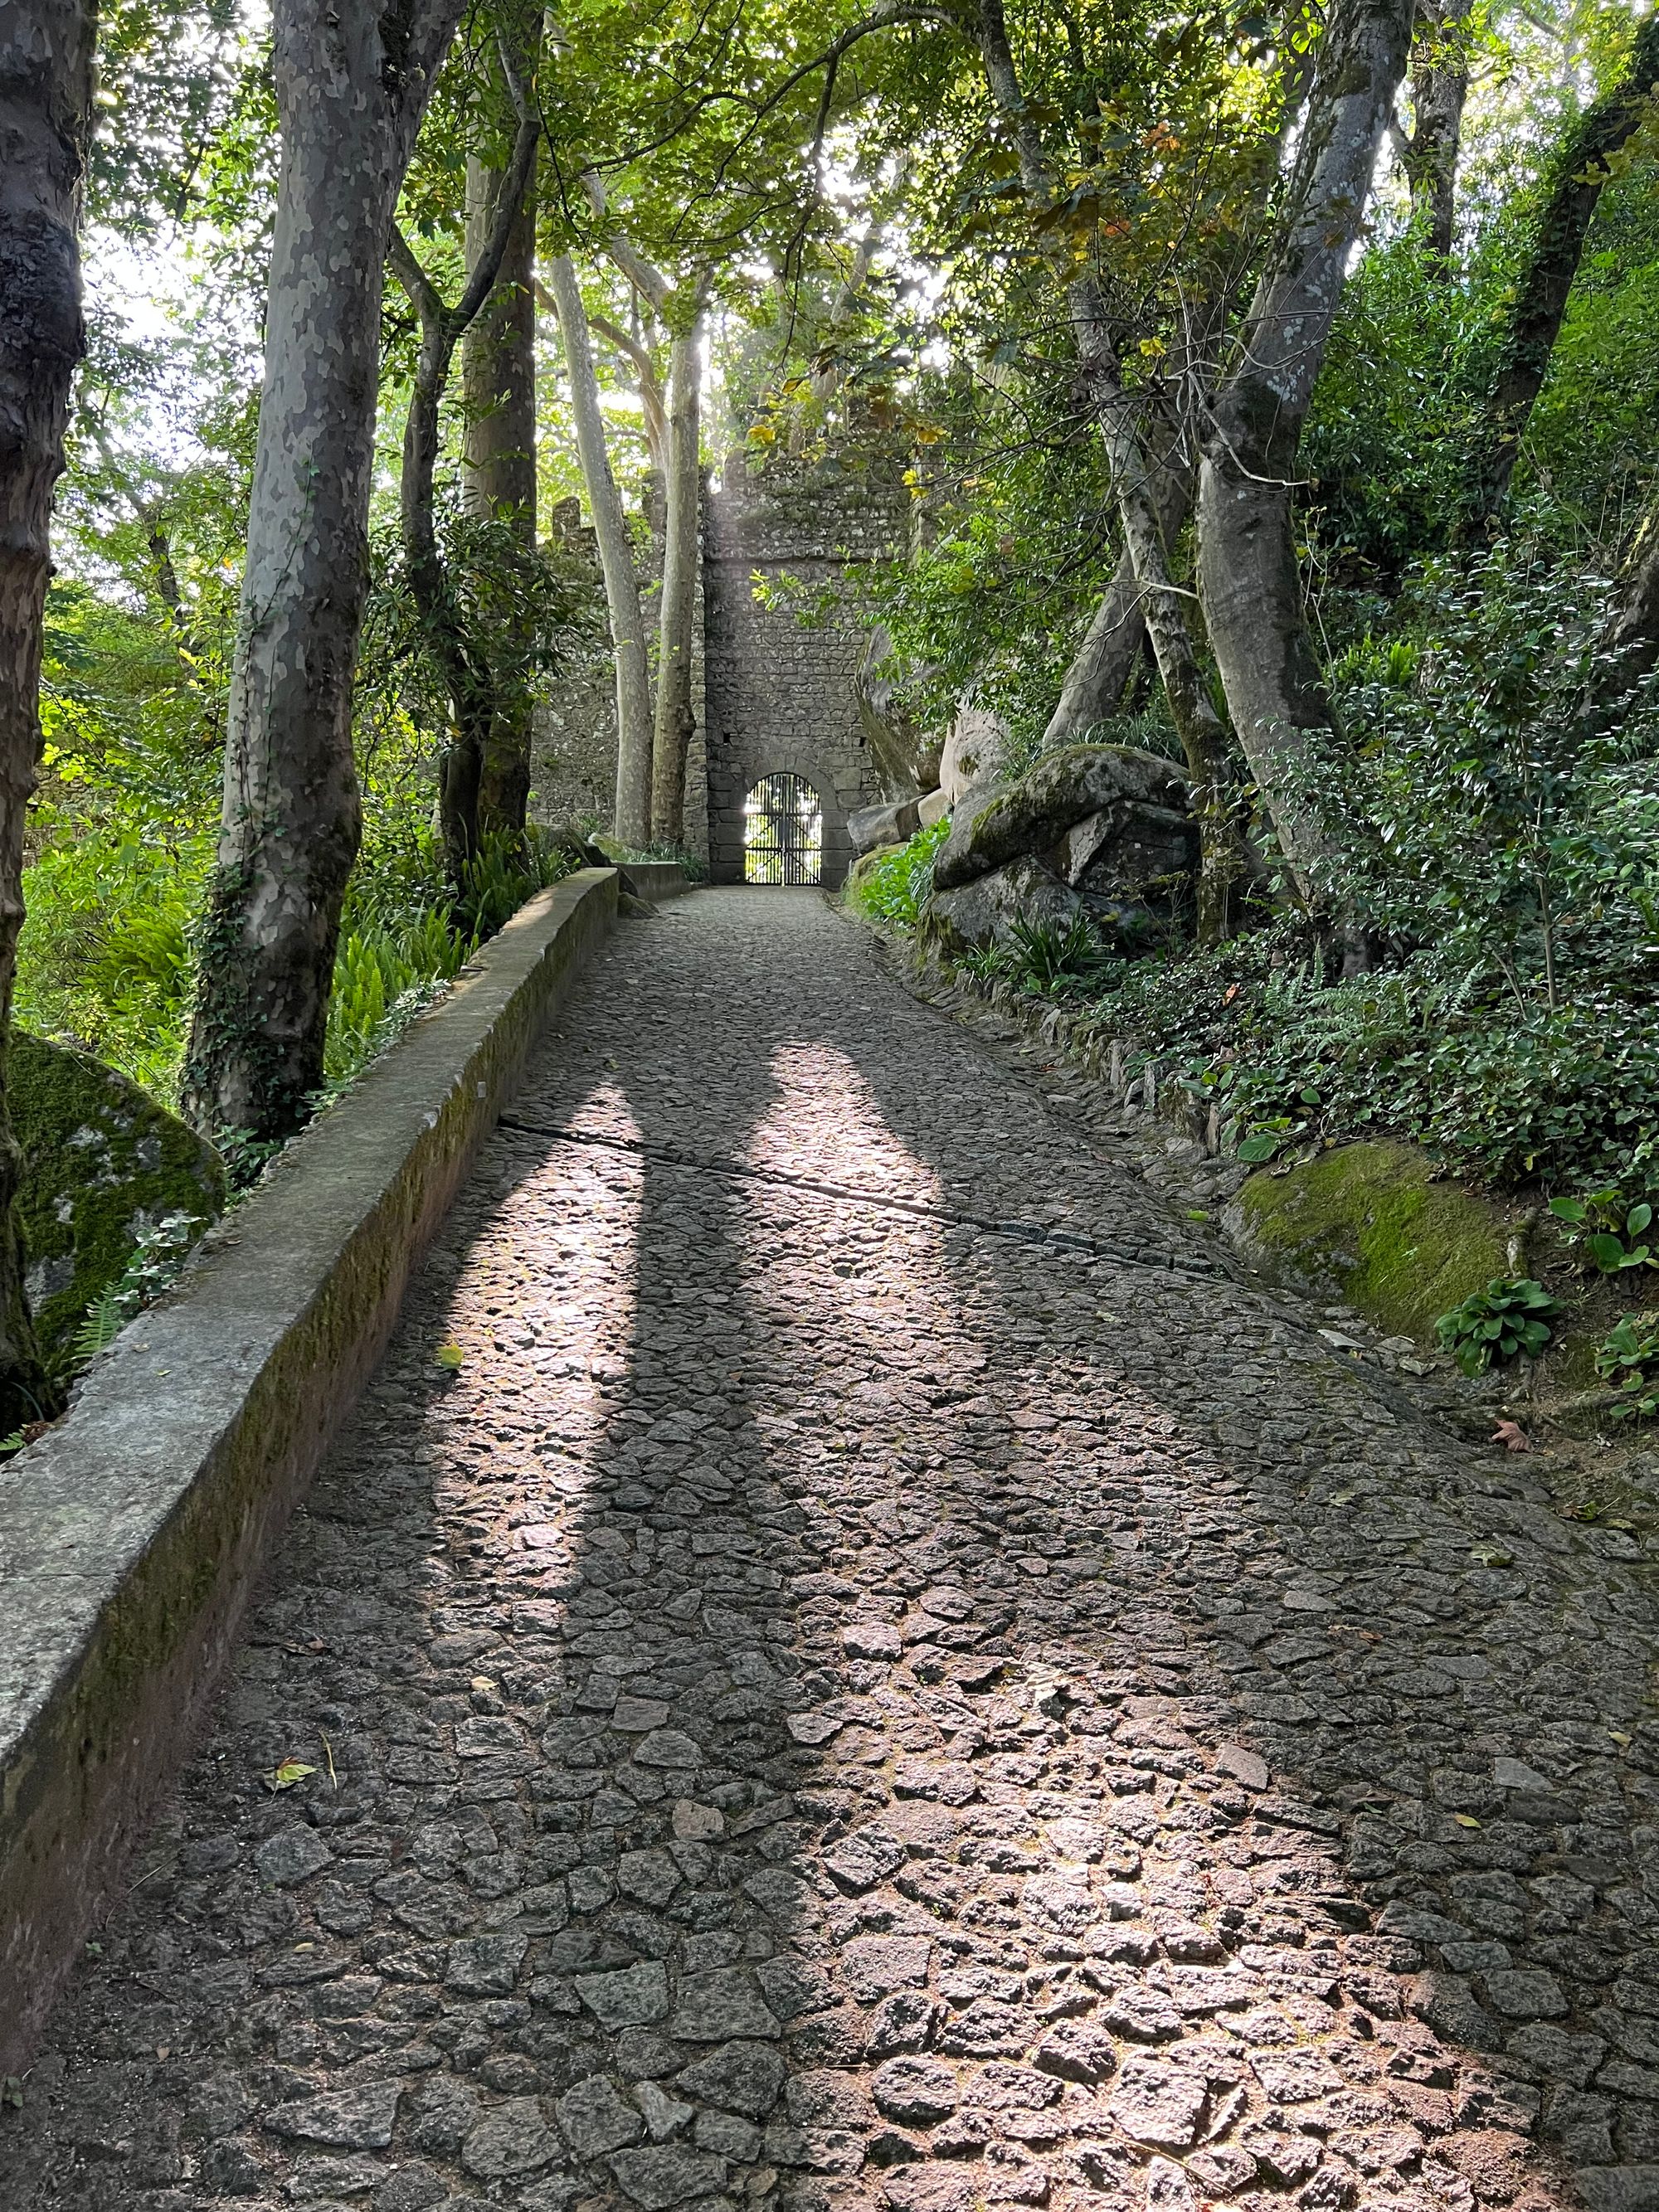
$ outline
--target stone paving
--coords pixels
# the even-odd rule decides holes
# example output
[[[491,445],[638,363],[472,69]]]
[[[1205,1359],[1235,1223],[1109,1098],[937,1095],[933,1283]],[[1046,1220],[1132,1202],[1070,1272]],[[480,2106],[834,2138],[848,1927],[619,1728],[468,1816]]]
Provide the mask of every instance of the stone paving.
[[[1656,1608],[1634,1539],[1559,1519],[1528,1466],[1461,1444],[1318,1339],[1314,1315],[1222,1278],[1190,1225],[885,971],[880,951],[811,893],[709,891],[618,933],[574,1000],[413,1290],[398,1339],[276,1561],[221,1711],[0,2129],[0,2207],[106,2212],[515,2207],[521,2212],[1198,2211],[1198,2208],[1659,2206],[1659,1781],[1648,1703]]]

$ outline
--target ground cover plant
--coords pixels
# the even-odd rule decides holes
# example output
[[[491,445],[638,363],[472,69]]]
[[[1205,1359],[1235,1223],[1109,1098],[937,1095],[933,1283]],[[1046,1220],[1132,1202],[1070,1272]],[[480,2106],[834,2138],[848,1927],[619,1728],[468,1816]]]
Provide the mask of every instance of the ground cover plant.
[[[1607,715],[1589,710],[1607,584],[1583,559],[1534,545],[1520,563],[1512,551],[1425,562],[1395,609],[1401,630],[1384,644],[1363,637],[1333,670],[1345,737],[1310,765],[1304,787],[1328,826],[1322,902],[1286,901],[1265,886],[1234,938],[1211,949],[1177,939],[1127,960],[1076,924],[1063,936],[1030,927],[964,964],[969,975],[1065,1001],[1129,1052],[1218,1109],[1225,1134],[1247,1160],[1261,1162],[1311,1141],[1383,1131],[1415,1139],[1471,1179],[1505,1188],[1537,1182],[1597,1268],[1647,1264],[1659,1075],[1659,698],[1647,676]],[[904,879],[915,844],[869,881]]]

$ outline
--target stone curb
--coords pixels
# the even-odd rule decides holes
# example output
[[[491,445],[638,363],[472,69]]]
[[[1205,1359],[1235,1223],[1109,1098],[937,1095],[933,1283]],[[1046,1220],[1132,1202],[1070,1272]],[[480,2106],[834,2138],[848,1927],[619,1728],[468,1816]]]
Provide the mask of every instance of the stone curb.
[[[176,1290],[133,1324],[92,1371],[68,1420],[0,1471],[0,2075],[16,2070],[118,1875],[125,1853],[170,1786],[216,1687],[264,1562],[329,1442],[385,1348],[407,1281],[572,980],[617,916],[619,878],[614,869],[586,869],[533,898],[479,954],[445,998],[280,1158],[260,1188],[204,1243]],[[316,1759],[319,1747],[296,1741],[295,1755]]]
[[[623,864],[622,873],[637,896],[655,903],[680,895],[692,889],[678,864],[671,862],[629,862]]]

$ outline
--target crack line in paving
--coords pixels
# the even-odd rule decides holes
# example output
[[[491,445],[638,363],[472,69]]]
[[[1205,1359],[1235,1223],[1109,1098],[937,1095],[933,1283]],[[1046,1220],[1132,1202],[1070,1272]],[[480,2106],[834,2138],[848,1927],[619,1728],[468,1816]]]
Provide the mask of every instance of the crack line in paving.
[[[731,889],[606,942],[430,1248],[393,1340],[270,1562],[206,1741],[147,1832],[135,1882],[89,1945],[16,2099],[0,2099],[0,2205],[29,2212],[1659,2212],[1659,1761],[1648,1699],[1659,1632],[1635,1534],[1561,1522],[1544,1462],[1468,1455],[1257,1290],[1200,1297],[1176,1267],[1106,1282],[1037,1220],[1092,1223],[1129,1251],[1188,1249],[1132,1163],[1084,1146],[978,1044],[875,980],[815,895]]]
[[[1050,1230],[1040,1224],[1016,1221],[997,1222],[918,1201],[870,1192],[788,1172],[682,1153],[676,1149],[595,1131],[558,1129],[504,1113],[499,1123],[510,1131],[539,1136],[556,1142],[602,1146],[696,1174],[709,1174],[795,1188],[879,1210],[897,1211],[946,1225],[1074,1252],[1091,1259],[1210,1283],[1231,1284],[1236,1280],[1220,1264],[1139,1255],[1073,1232]]]

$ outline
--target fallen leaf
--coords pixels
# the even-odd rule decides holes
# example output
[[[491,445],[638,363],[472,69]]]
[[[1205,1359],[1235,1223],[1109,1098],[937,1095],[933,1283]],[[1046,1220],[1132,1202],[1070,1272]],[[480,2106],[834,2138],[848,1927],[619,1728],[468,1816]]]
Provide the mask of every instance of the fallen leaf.
[[[1459,1813],[1451,1816],[1455,1824],[1469,1829],[1479,1829],[1483,1824],[1473,1815]]]
[[[452,1371],[459,1369],[464,1363],[465,1354],[458,1344],[449,1342],[440,1346],[434,1354],[434,1361],[440,1367]]]
[[[264,1779],[268,1787],[275,1793],[289,1788],[317,1771],[315,1766],[289,1758],[278,1764]]]
[[[155,2055],[158,2061],[164,2062],[170,2057],[170,2046],[164,2045],[155,2046]]]
[[[1630,1735],[1618,1729],[1610,1727],[1606,1730],[1608,1735],[1620,1747],[1626,1747],[1631,1745],[1633,1740]]]
[[[1503,1419],[1497,1422],[1492,1440],[1495,1443],[1501,1442],[1508,1451],[1522,1453],[1528,1452],[1532,1449],[1529,1438],[1517,1423],[1511,1419]]]
[[[1470,1556],[1481,1565],[1489,1567],[1505,1567],[1513,1565],[1513,1555],[1498,1547],[1488,1546],[1472,1547]]]

